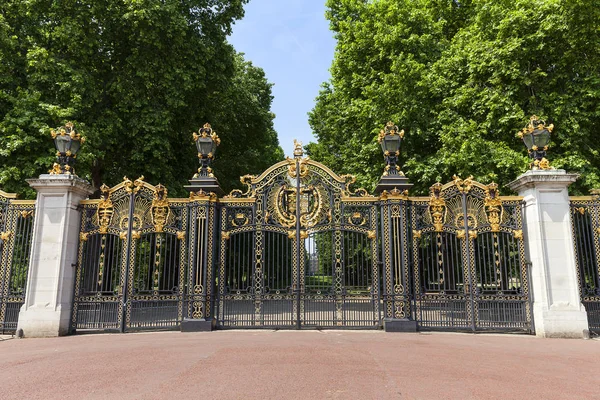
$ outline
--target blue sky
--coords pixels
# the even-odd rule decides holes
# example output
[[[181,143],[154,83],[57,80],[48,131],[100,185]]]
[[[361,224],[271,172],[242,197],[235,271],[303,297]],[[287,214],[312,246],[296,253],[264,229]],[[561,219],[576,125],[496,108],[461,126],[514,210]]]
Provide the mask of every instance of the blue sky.
[[[276,114],[275,127],[278,133],[280,144],[287,155],[292,155],[294,138],[306,143],[316,140],[309,129],[307,113],[313,108],[321,83],[329,79],[329,68],[333,58],[335,43],[328,22],[325,18],[325,0],[251,0],[245,7],[245,17],[233,26],[233,32],[229,40],[236,50],[245,54],[245,58],[255,65],[264,69],[267,78],[273,85],[273,99],[272,111]]]

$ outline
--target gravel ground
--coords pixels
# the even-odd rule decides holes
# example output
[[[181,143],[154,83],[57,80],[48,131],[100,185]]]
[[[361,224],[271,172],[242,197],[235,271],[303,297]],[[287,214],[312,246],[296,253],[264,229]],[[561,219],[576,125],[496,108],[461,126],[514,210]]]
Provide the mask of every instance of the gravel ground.
[[[0,336],[0,399],[220,399],[516,399],[600,399],[600,340],[541,339],[532,336],[451,334],[389,334],[379,331],[246,331],[203,333],[166,332],[129,334],[100,334],[41,339],[13,339],[8,336]]]

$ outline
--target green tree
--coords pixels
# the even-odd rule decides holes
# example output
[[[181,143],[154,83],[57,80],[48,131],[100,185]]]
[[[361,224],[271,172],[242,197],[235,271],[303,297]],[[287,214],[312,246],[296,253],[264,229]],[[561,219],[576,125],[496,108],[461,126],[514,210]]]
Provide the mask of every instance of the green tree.
[[[215,171],[226,191],[237,185],[232,172],[239,168],[242,173],[282,157],[272,125],[270,86],[261,70],[243,61],[226,40],[233,22],[243,16],[243,0],[79,0],[35,0],[29,1],[7,0],[0,7],[0,185],[5,190],[32,195],[24,180],[48,171],[53,161],[53,149],[48,130],[71,120],[87,138],[77,166],[78,175],[90,179],[97,188],[101,183],[116,184],[126,175],[133,177],[144,175],[149,182],[166,184],[174,195],[184,195],[183,187],[197,168],[197,158],[191,135],[205,122],[210,122],[223,140],[219,153],[224,175],[215,166]],[[235,136],[248,138],[242,157],[226,147],[235,141]]]
[[[403,169],[415,186],[413,193],[424,193],[435,180],[448,181],[454,174],[473,175],[478,181],[507,183],[526,170],[528,163],[525,148],[515,134],[527,124],[529,115],[535,114],[556,126],[548,155],[553,166],[582,173],[575,190],[583,191],[600,184],[600,159],[598,155],[600,134],[600,32],[597,28],[600,12],[592,0],[518,0],[508,1],[460,0],[329,0],[327,17],[338,41],[330,81],[325,84],[308,119],[319,142],[307,145],[307,150],[314,158],[330,165],[338,172],[356,174],[360,184],[373,188],[381,174],[383,162],[376,140],[377,131],[390,119],[406,131],[402,152]]]

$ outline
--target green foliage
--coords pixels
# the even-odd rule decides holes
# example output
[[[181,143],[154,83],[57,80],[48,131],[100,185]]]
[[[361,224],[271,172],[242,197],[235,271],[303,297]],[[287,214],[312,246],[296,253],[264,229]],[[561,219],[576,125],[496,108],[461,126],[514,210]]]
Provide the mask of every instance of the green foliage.
[[[383,160],[376,141],[377,133],[389,119],[406,131],[401,157],[404,172],[415,185],[413,193],[424,193],[435,180],[448,181],[453,174],[472,175],[481,182],[496,181],[502,185],[511,181],[527,169],[528,161],[525,147],[515,134],[527,124],[529,116],[536,114],[555,126],[548,156],[553,166],[580,173],[581,177],[574,188],[577,193],[600,185],[600,106],[600,32],[598,25],[600,10],[592,0],[514,0],[510,1],[460,0],[328,0],[328,16],[337,41],[331,81],[324,84],[308,120],[319,142],[309,144],[306,149],[312,157],[329,165],[339,173],[354,173],[362,186],[373,188],[382,172]]]
[[[237,185],[238,175],[256,170],[283,157],[272,124],[270,85],[261,70],[244,61],[225,40],[233,22],[243,16],[243,0],[61,0],[9,0],[0,5],[0,185],[4,190],[33,195],[24,180],[46,172],[52,164],[54,151],[48,130],[70,120],[87,138],[77,165],[78,175],[91,180],[97,188],[103,182],[114,186],[125,175],[133,178],[144,175],[151,184],[161,182],[169,187],[172,195],[185,195],[183,187],[198,167],[191,133],[208,121],[224,140],[217,156],[223,156],[214,170],[226,191]]]

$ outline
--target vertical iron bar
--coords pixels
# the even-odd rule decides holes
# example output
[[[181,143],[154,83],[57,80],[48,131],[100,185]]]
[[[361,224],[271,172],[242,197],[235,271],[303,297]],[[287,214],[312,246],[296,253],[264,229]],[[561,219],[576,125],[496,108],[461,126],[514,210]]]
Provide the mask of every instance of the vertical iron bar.
[[[466,200],[467,202],[467,197],[466,193],[462,193],[462,204],[465,234],[466,248],[466,254],[463,255],[466,257],[466,261],[467,275],[470,289],[469,294],[471,305],[471,318],[472,330],[476,331],[475,318],[474,296],[473,292],[477,289],[474,286],[474,277],[472,276],[470,254],[471,240],[470,242],[469,233],[468,218]]]
[[[301,252],[300,248],[301,242],[300,230],[301,231],[300,219],[301,215],[300,176],[300,164],[299,159],[297,156],[295,160],[296,168],[296,241],[297,244],[296,249],[296,263],[297,267],[296,282],[296,297],[297,305],[296,326],[297,330],[301,328],[300,318],[301,316],[300,306],[301,302],[300,282],[301,270],[300,272],[301,265],[300,258]]]
[[[121,312],[122,314],[120,329],[120,332],[123,333],[126,327],[127,301],[127,296],[129,281],[128,277],[129,273],[131,258],[132,235],[133,225],[134,207],[135,209],[134,198],[135,194],[133,191],[130,195],[129,215],[127,233],[126,255],[124,281],[122,287],[122,296],[121,300],[122,308]]]

